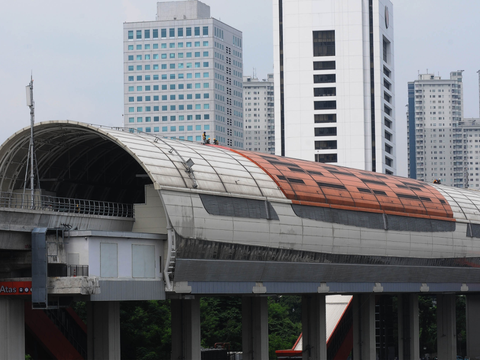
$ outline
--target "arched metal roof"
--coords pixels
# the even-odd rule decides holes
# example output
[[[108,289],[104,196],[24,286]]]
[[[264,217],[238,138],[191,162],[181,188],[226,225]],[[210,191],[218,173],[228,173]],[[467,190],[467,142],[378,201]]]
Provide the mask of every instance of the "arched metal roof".
[[[131,132],[126,129],[101,127],[70,121],[50,121],[35,124],[36,150],[42,188],[56,193],[60,196],[96,198],[105,197],[112,201],[133,202],[132,187],[138,190],[147,182],[152,182],[157,190],[166,189],[254,198],[267,198],[273,201],[324,207],[446,220],[480,221],[480,197],[477,192],[429,184],[416,180],[324,164],[244,151],[234,150],[218,146],[207,146],[193,142],[162,138],[151,134]],[[10,191],[22,188],[25,178],[30,128],[24,128],[11,136],[0,148],[0,191]],[[187,162],[190,158],[193,163],[191,173]]]
[[[274,198],[278,200],[286,200],[285,196],[278,188],[276,183],[260,168],[240,154],[225,149],[205,146],[197,143],[162,138],[143,133],[133,133],[123,128],[111,128],[99,127],[71,121],[50,121],[36,124],[35,129],[36,153],[42,188],[51,191],[62,190],[62,196],[76,197],[91,196],[95,189],[78,191],[79,187],[88,188],[105,185],[124,191],[145,173],[157,189],[177,189],[238,196]],[[0,148],[0,191],[10,191],[22,188],[24,183],[29,139],[29,128],[25,128],[10,137]],[[187,163],[190,158],[193,162],[193,172],[189,172]]]

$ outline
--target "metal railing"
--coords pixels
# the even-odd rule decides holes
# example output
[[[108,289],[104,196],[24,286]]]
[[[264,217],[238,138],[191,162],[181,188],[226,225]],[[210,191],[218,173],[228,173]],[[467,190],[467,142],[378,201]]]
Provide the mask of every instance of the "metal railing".
[[[134,214],[132,204],[117,203],[111,202],[93,200],[66,198],[36,194],[32,196],[30,193],[15,192],[0,192],[0,207],[7,208],[11,208],[35,210],[49,211],[66,213],[83,214],[101,216],[122,217],[133,218]]]
[[[67,277],[86,276],[90,275],[89,274],[89,266],[87,265],[67,265]]]

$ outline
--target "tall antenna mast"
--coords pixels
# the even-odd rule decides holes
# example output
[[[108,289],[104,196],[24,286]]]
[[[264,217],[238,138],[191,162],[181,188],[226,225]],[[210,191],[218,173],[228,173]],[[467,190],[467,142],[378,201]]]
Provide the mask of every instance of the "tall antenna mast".
[[[31,201],[31,206],[33,209],[35,204],[34,199],[34,111],[33,88],[33,78],[31,75],[31,81],[26,87],[26,95],[27,105],[30,109],[31,130],[30,133],[29,154],[30,166],[30,179]],[[23,185],[26,187],[26,184]]]

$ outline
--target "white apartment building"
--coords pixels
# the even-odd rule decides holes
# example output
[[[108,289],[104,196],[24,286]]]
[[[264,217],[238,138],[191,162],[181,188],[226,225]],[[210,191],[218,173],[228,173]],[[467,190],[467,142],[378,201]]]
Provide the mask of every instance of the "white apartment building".
[[[219,144],[236,148],[243,148],[242,73],[242,33],[230,26],[216,19],[210,17],[210,6],[196,0],[182,1],[157,2],[157,16],[155,21],[130,22],[124,24],[124,123],[126,127],[140,131],[158,134],[160,136],[201,142],[204,131],[209,138],[218,140]]]
[[[289,157],[333,163],[345,166],[391,174],[396,172],[395,132],[394,53],[393,5],[389,0],[274,0],[274,45],[276,153]]]
[[[266,79],[259,80],[253,76],[243,76],[243,94],[244,116],[244,134],[245,138],[244,145],[244,149],[264,153],[275,154],[275,132],[274,109],[274,89],[273,74],[268,74]]]
[[[469,175],[468,163],[478,161],[478,148],[475,150],[475,142],[470,144],[474,146],[471,150],[467,149],[470,143],[463,141],[466,134],[469,139],[474,129],[463,124],[463,94],[462,71],[455,71],[450,73],[450,79],[443,79],[432,74],[420,74],[418,80],[408,83],[408,119],[409,177],[430,182],[440,180],[442,184],[458,187],[467,187]],[[468,153],[472,150],[477,151],[477,155]]]
[[[480,162],[479,158],[480,154],[480,119],[469,118],[464,120],[459,124],[462,132],[464,148],[464,187],[480,190]]]

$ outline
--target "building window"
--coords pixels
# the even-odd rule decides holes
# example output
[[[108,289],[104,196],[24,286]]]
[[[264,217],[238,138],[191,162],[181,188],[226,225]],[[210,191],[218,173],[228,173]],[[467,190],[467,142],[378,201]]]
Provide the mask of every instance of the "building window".
[[[186,35],[187,37],[191,37],[192,33],[191,32],[191,27],[187,27],[186,30]]]
[[[141,39],[142,37],[142,32],[141,30],[137,30],[136,33],[136,39]]]
[[[324,96],[336,96],[336,88],[332,87],[327,87],[329,88],[314,88],[314,95],[315,97]]]
[[[330,141],[315,141],[315,149],[318,150],[324,150],[333,149],[337,149],[337,142],[336,140],[332,140]]]
[[[158,38],[158,29],[153,29],[153,38]]]
[[[384,92],[384,98],[387,102],[391,103],[392,98],[393,97],[388,94],[389,93]]]
[[[383,41],[383,60],[387,63],[389,63],[390,55],[390,41],[388,41],[384,36]]]
[[[392,89],[391,88],[391,83],[384,79],[384,87],[388,90]]]
[[[200,36],[200,27],[195,27],[194,30],[194,35],[196,36]]]
[[[177,31],[177,36],[179,37],[183,37],[183,28],[178,28]]]
[[[391,146],[387,144],[385,144],[385,150],[388,154],[392,154],[393,149],[392,146]]]
[[[386,156],[385,158],[385,162],[387,166],[392,167],[393,165],[393,159],[390,158]]]
[[[145,39],[149,39],[150,37],[150,30],[146,29],[145,31],[144,29],[144,37]]]
[[[203,26],[203,36],[208,36],[208,26]]]
[[[336,136],[337,134],[337,128],[335,127],[327,127],[323,128],[315,128],[314,130],[315,136]]]
[[[100,276],[106,278],[114,278],[118,277],[118,244],[114,243],[100,243]]]
[[[313,64],[313,69],[316,70],[328,70],[335,69],[336,67],[335,61],[315,61]]]
[[[387,126],[389,128],[393,127],[392,126],[392,121],[386,118],[384,118],[384,122],[385,126]]]
[[[314,109],[317,110],[332,109],[336,109],[336,101],[315,101],[314,104]]]
[[[175,28],[170,28],[169,31],[169,37],[175,37]]]
[[[392,116],[392,109],[386,105],[384,105],[384,110],[387,115]]]
[[[336,162],[337,162],[337,154],[315,154],[315,162],[325,163]]]
[[[324,74],[320,75],[313,75],[314,77],[314,83],[335,83],[336,81],[336,75],[334,74]]]
[[[166,38],[166,29],[161,29],[161,38]]]
[[[388,68],[387,69],[384,65],[383,70],[384,75],[385,75],[390,78],[391,76],[391,72]]]
[[[133,35],[133,30],[129,30],[128,33],[128,38],[129,40],[133,40],[134,36]]]
[[[314,56],[335,56],[335,33],[334,29],[329,31],[313,31],[313,52]]]

